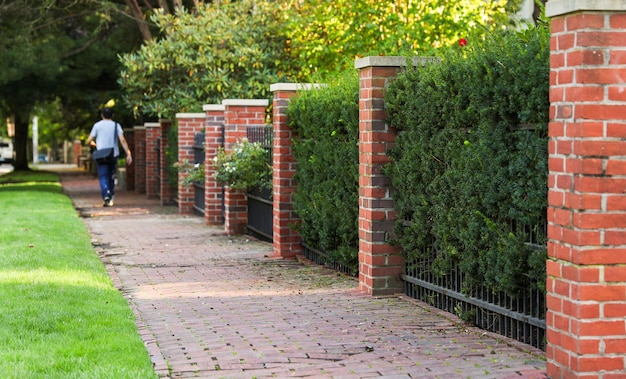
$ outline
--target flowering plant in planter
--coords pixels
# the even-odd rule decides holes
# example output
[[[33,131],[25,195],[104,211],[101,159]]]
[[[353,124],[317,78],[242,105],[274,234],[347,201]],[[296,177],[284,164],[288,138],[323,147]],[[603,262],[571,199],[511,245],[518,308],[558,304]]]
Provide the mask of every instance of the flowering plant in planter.
[[[227,152],[221,147],[213,161],[215,170],[214,177],[217,182],[227,185],[231,188],[237,190],[248,191],[255,188],[268,189],[272,188],[272,173],[271,156],[270,151],[265,148],[258,142],[252,143],[244,138],[233,145],[231,151]]]

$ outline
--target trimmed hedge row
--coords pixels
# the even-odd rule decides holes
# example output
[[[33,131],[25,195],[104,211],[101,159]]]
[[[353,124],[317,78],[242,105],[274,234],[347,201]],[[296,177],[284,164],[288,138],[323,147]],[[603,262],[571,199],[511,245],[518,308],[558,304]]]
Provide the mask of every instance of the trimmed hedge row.
[[[466,291],[483,283],[494,292],[502,291],[515,297],[521,289],[531,286],[545,287],[545,224],[547,200],[547,130],[549,103],[549,29],[544,25],[521,32],[492,35],[484,41],[473,41],[470,37],[468,46],[457,47],[444,53],[441,63],[422,68],[409,68],[391,83],[385,96],[391,124],[399,130],[396,147],[391,153],[392,163],[386,168],[395,188],[394,201],[398,217],[395,233],[410,263],[423,256],[435,257],[435,263],[430,269],[443,276],[457,263],[465,274]]]
[[[395,206],[398,216],[395,242],[401,245],[409,263],[423,256],[436,257],[430,270],[443,276],[457,263],[465,274],[464,289],[468,291],[483,284],[495,292],[502,291],[515,297],[521,289],[531,286],[545,287],[545,227],[547,188],[547,129],[549,102],[549,31],[546,24],[520,32],[492,35],[481,41],[468,40],[470,44],[443,52],[441,62],[427,67],[409,68],[390,84],[386,93],[386,103],[390,121],[399,131],[396,148],[390,153],[392,160],[386,171],[393,181]],[[325,251],[335,262],[358,267],[358,76],[350,71],[324,88],[302,92],[290,102],[288,116],[297,136],[294,140],[294,154],[298,164],[296,178],[298,185],[294,198],[294,207],[302,222],[298,229],[307,245]]]
[[[327,87],[302,92],[289,103],[288,114],[290,125],[297,135],[293,143],[293,151],[298,167],[295,178],[298,184],[294,197],[294,209],[302,221],[298,229],[306,245],[324,251],[331,260],[349,267],[358,272],[358,138],[359,118],[358,101],[359,87],[357,71],[349,71],[330,82]]]

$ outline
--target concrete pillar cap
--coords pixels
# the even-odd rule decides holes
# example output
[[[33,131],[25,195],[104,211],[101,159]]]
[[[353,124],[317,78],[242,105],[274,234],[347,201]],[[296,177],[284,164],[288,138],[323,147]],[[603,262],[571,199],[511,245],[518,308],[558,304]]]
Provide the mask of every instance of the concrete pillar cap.
[[[206,104],[202,106],[203,111],[224,111],[225,107],[223,104]]]
[[[546,17],[552,17],[559,16],[571,13],[583,11],[607,11],[626,12],[626,0],[549,0],[546,4]]]
[[[290,91],[294,92],[304,90],[309,90],[315,88],[319,88],[327,86],[326,84],[312,83],[276,83],[270,85],[270,92],[283,91]]]
[[[406,67],[409,60],[411,61],[413,65],[425,65],[425,64],[438,62],[441,60],[436,57],[417,57],[395,56],[369,56],[355,60],[355,68],[360,69],[368,67]]]
[[[222,105],[227,106],[268,106],[269,104],[269,100],[267,99],[226,99],[222,101]]]
[[[194,118],[202,118],[206,116],[206,114],[204,113],[176,113],[176,115],[175,115],[177,119]]]

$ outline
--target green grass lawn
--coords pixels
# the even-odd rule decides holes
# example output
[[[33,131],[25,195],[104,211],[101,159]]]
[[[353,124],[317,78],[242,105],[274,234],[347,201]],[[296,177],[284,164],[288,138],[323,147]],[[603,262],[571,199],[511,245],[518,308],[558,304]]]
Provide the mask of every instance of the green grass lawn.
[[[150,359],[136,328],[134,316],[125,299],[113,285],[91,244],[89,235],[67,196],[63,194],[56,174],[43,172],[26,173],[10,173],[0,177],[0,377],[8,378],[156,378]]]

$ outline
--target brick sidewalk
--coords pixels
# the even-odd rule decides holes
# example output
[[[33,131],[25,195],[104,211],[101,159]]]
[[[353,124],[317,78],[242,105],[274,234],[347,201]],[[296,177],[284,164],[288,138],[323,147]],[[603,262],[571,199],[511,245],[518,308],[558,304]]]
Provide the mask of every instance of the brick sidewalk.
[[[317,266],[268,258],[272,245],[246,236],[227,237],[221,228],[206,226],[201,218],[179,216],[175,207],[160,207],[157,201],[131,192],[119,191],[113,208],[102,208],[96,179],[79,171],[61,171],[62,185],[81,215],[115,284],[124,294],[137,316],[139,328],[158,375],[171,378],[381,378],[545,378],[545,366],[540,353],[533,355],[515,348],[520,345],[474,328],[457,324],[453,318],[425,305],[402,296],[378,298],[365,296],[357,291],[357,282]]]

